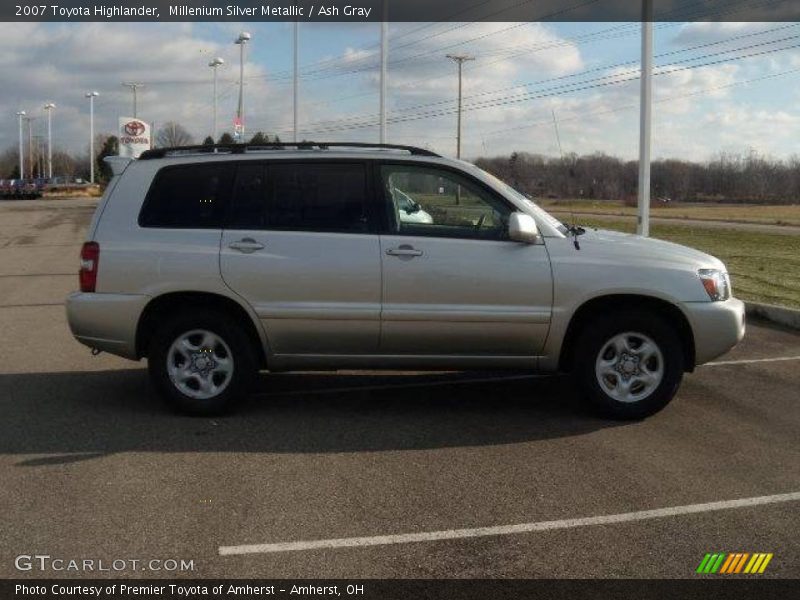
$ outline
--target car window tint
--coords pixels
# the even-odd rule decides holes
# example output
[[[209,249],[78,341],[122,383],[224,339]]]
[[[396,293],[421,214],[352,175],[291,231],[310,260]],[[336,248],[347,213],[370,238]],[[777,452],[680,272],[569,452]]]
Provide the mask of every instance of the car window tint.
[[[396,234],[479,239],[507,239],[507,225],[512,209],[500,199],[467,178],[447,170],[432,168],[401,165],[385,165],[380,168],[385,197],[389,204],[390,213],[393,217],[393,227]]]
[[[167,167],[158,172],[148,193],[139,218],[139,224],[144,227],[189,228],[220,228],[229,194],[233,172],[233,166],[229,164],[197,164]]]
[[[266,225],[266,190],[265,183],[266,167],[262,164],[243,164],[238,167],[233,193],[232,206],[226,227],[236,229],[263,229]]]
[[[266,223],[268,229],[304,231],[368,232],[366,170],[364,164],[325,164],[305,163],[291,164],[273,163],[268,169]]]

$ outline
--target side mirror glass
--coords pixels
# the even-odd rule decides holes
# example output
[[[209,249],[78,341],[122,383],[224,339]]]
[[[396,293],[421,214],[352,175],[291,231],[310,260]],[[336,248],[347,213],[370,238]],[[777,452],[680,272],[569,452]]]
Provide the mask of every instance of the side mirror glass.
[[[509,238],[514,241],[530,244],[538,243],[541,239],[535,220],[530,215],[519,212],[515,212],[510,215],[508,228]]]

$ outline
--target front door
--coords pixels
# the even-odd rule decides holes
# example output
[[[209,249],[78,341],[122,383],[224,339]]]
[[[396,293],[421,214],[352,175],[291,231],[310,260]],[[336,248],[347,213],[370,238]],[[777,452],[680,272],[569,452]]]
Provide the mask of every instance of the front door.
[[[518,357],[536,356],[542,349],[549,327],[552,302],[551,268],[544,244],[531,245],[508,240],[507,223],[513,208],[507,201],[479,182],[450,169],[397,163],[380,166],[379,180],[389,213],[390,233],[381,237],[381,258],[383,265],[383,294],[380,353],[414,355]]]
[[[370,215],[367,169],[365,163],[275,162],[267,163],[249,161],[241,163],[238,169],[230,214],[221,241],[220,266],[225,283],[249,302],[263,323],[272,353],[277,355],[364,354],[377,352],[379,336],[380,289],[381,271],[378,239]]]

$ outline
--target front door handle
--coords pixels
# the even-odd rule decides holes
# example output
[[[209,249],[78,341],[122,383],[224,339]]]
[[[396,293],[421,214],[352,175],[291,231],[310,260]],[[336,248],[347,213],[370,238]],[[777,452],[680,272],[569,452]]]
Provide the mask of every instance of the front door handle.
[[[229,244],[229,249],[237,250],[243,253],[252,253],[265,247],[264,245],[258,242],[252,238],[244,238]]]
[[[414,257],[423,255],[423,251],[414,248],[410,245],[404,244],[396,248],[391,248],[386,250],[386,254],[392,256],[399,256]]]

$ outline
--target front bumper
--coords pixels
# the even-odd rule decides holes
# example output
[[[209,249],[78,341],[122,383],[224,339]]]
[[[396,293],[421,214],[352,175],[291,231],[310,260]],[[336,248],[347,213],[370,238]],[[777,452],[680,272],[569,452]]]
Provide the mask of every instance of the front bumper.
[[[73,292],[67,297],[66,304],[67,319],[71,330],[75,338],[84,345],[127,358],[137,360],[136,345],[136,334],[139,318],[150,298],[144,295]]]
[[[719,302],[691,302],[683,303],[684,312],[689,320],[694,335],[695,349],[695,364],[700,365],[710,361],[727,352],[737,344],[745,336],[745,303],[735,298]]]

